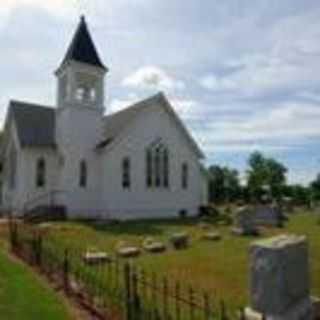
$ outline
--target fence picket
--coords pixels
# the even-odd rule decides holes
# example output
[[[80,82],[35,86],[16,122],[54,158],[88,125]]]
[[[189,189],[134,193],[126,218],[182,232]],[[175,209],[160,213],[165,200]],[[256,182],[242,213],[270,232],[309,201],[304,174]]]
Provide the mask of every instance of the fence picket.
[[[175,294],[176,310],[176,319],[179,320],[180,320],[181,315],[180,304],[180,289],[181,291],[180,287],[180,283],[178,281],[176,284],[175,290]]]

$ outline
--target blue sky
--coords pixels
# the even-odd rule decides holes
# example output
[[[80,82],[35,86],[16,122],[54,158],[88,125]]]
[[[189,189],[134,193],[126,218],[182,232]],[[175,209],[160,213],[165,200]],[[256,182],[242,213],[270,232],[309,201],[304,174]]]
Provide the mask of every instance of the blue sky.
[[[166,93],[178,113],[206,153],[208,164],[226,164],[237,168],[243,172],[250,152],[259,150],[284,162],[290,168],[289,181],[307,183],[320,171],[320,1],[302,0],[228,0],[222,1],[214,0],[190,1],[172,0],[90,0],[85,1],[2,0],[0,10],[1,67],[0,78],[0,119],[3,123],[9,98],[54,105],[55,99],[55,81],[53,73],[61,61],[73,34],[81,13],[85,13],[91,31],[101,56],[110,69],[106,84],[106,112],[112,112],[161,90]]]

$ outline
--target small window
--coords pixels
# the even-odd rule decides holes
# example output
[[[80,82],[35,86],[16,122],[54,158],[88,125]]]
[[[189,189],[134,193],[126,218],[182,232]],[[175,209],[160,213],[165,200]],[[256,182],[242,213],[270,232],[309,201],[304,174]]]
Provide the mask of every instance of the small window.
[[[38,159],[36,167],[36,186],[39,188],[45,187],[46,183],[46,164],[44,159],[43,158],[39,158],[41,159]]]
[[[182,187],[183,189],[187,189],[188,187],[188,180],[189,170],[188,165],[187,163],[183,163],[182,166]]]
[[[80,163],[80,169],[79,182],[79,186],[82,188],[86,188],[87,184],[87,165],[86,161],[82,160]]]
[[[130,159],[128,158],[124,158],[122,164],[122,185],[124,189],[130,189],[131,185],[131,181],[130,176],[131,174],[130,169],[131,171],[130,164]]]

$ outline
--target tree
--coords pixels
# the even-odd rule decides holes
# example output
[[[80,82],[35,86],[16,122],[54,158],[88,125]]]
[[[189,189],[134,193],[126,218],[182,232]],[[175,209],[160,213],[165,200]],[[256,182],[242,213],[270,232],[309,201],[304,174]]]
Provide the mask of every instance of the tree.
[[[248,162],[249,167],[247,171],[248,181],[248,186],[251,196],[255,199],[259,199],[266,189],[270,190],[270,195],[278,200],[281,196],[283,188],[286,183],[286,178],[287,168],[281,163],[272,158],[267,158],[259,152],[255,152],[250,155]]]
[[[320,201],[320,173],[319,173],[316,178],[310,185],[312,199],[316,201]]]
[[[293,185],[289,185],[284,187],[283,191],[283,195],[292,199],[293,200],[293,204],[299,206],[308,206],[310,205],[310,201],[311,189],[307,187],[297,184]]]
[[[209,167],[208,173],[209,172],[209,202],[221,203],[238,200],[241,196],[241,188],[239,178],[239,173],[237,170],[226,167],[221,167],[217,165]]]

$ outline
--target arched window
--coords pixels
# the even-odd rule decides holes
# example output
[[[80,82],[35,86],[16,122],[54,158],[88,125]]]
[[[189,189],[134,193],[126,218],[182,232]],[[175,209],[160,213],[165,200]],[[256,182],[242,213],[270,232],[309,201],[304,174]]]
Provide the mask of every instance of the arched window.
[[[149,146],[146,150],[146,186],[149,188],[155,187],[156,188],[169,188],[169,153],[167,147],[159,140]]]
[[[147,150],[146,155],[146,183],[147,187],[151,187],[152,185],[152,154],[151,150]]]
[[[131,181],[130,176],[131,174],[130,169],[131,171],[130,164],[130,159],[127,157],[123,159],[122,164],[122,185],[124,189],[130,189],[131,185]]]
[[[46,183],[46,163],[44,159],[45,158],[40,158],[37,160],[36,169],[36,185],[38,188],[45,187]]]
[[[158,146],[155,151],[155,185],[156,187],[160,187],[161,183],[161,158],[160,149]]]
[[[188,165],[187,163],[183,163],[182,166],[182,177],[181,175],[182,181],[181,179],[182,187],[183,189],[187,189],[188,187],[188,178],[189,172],[188,172],[189,170]]]
[[[164,149],[163,154],[163,181],[164,187],[169,187],[169,159],[168,150],[166,149]]]
[[[79,182],[79,186],[82,188],[86,188],[87,184],[87,164],[85,160],[82,160],[80,163],[80,167]]]
[[[14,189],[16,185],[17,175],[16,173],[17,169],[17,153],[15,148],[13,147],[12,147],[9,154],[9,161],[8,165],[9,169],[9,185],[11,189]]]

